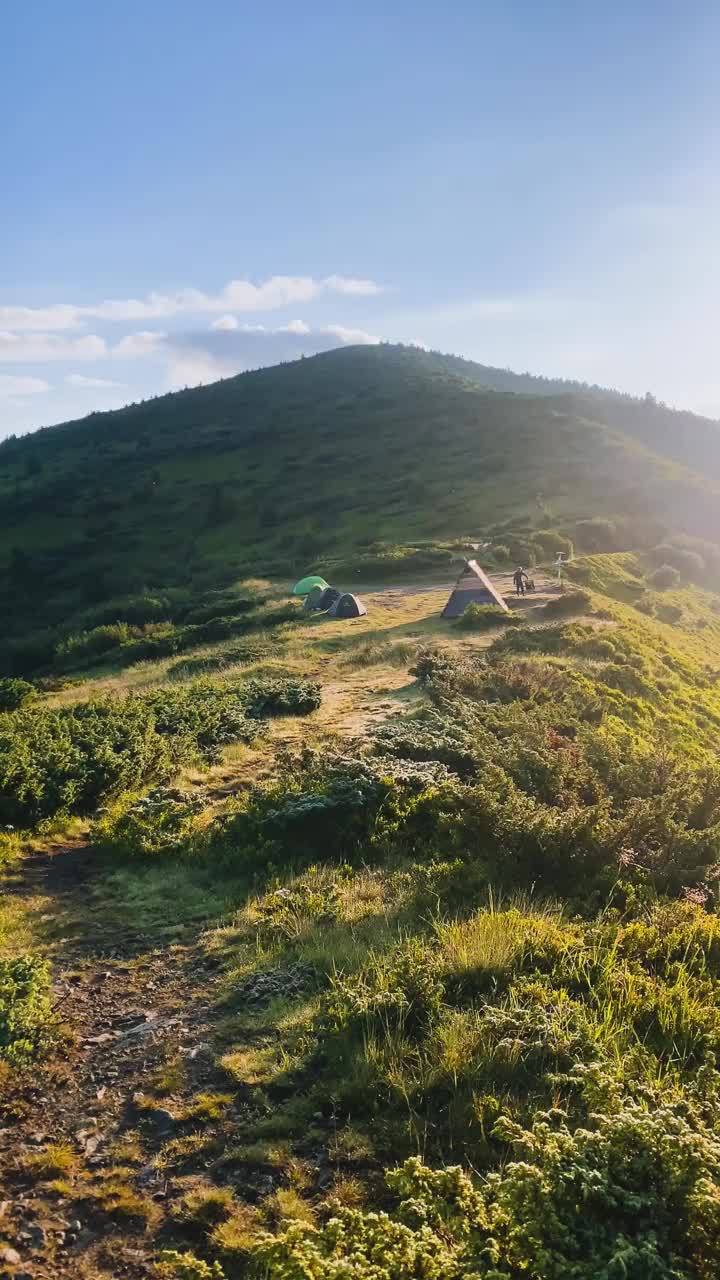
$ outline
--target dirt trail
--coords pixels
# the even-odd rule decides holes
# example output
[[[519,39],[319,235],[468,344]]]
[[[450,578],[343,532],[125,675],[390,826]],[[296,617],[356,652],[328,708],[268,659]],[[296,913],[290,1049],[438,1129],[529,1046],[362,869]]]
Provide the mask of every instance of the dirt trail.
[[[142,1092],[158,1069],[179,1058],[184,1068],[183,1091],[190,1094],[212,1078],[213,1061],[208,1042],[212,1030],[215,975],[200,948],[169,944],[156,948],[121,927],[115,932],[96,928],[86,909],[93,866],[92,850],[78,844],[27,859],[6,889],[20,899],[48,899],[48,953],[56,958],[52,995],[61,1033],[60,1049],[47,1064],[18,1078],[5,1102],[0,1131],[0,1274],[37,1280],[139,1280],[152,1274],[145,1235],[149,1220],[168,1192],[162,1171],[151,1163],[160,1146],[186,1129],[165,1103],[148,1104]],[[63,1147],[60,1156],[47,1148]]]

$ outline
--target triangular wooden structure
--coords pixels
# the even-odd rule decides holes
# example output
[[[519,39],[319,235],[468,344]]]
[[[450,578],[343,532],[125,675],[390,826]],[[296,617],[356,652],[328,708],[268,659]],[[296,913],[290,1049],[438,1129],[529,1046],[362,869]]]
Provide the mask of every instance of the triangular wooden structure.
[[[475,560],[469,560],[466,564],[458,579],[454,589],[443,612],[442,617],[451,619],[460,617],[470,603],[494,605],[509,613],[507,604],[485,573]]]

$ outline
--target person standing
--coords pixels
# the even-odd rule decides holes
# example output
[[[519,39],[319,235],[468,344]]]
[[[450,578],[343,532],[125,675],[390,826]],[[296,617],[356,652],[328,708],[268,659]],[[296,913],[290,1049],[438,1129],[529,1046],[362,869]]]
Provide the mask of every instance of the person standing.
[[[523,596],[525,592],[526,573],[522,567],[517,567],[513,577],[513,582],[515,586],[517,596]]]

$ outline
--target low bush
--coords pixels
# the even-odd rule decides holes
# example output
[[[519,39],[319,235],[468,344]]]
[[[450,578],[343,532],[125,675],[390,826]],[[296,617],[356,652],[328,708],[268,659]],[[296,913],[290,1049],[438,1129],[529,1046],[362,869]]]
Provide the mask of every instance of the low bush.
[[[133,639],[133,631],[127,622],[115,622],[97,626],[90,630],[69,635],[57,645],[57,658],[62,665],[69,666],[78,659],[97,658],[126,643]]]
[[[8,677],[0,680],[0,713],[14,711],[20,707],[27,704],[38,696],[38,691],[34,685],[20,678]]]
[[[138,698],[121,701],[96,701],[67,708],[30,707],[0,718],[0,821],[27,828],[57,815],[90,812],[102,798],[116,790],[131,789],[150,779],[170,777],[178,759],[170,743],[155,730],[154,718],[148,705]]]
[[[533,541],[538,547],[542,555],[545,559],[555,558],[560,554],[571,559],[573,552],[573,545],[571,540],[555,530],[537,530],[532,535]]]
[[[702,555],[697,552],[667,542],[663,542],[654,547],[650,553],[652,560],[659,566],[670,566],[677,570],[682,580],[689,582],[700,582],[705,575],[706,565]]]
[[[22,1066],[32,1061],[39,1053],[48,1035],[50,1016],[50,987],[49,970],[46,962],[34,954],[25,954],[9,960],[0,960],[0,1058],[13,1066]]]
[[[280,651],[281,647],[277,642],[273,644],[254,644],[250,641],[244,644],[232,646],[214,654],[208,654],[194,658],[183,659],[168,667],[167,676],[172,679],[187,679],[222,671],[234,665],[249,664],[273,657]]]
[[[358,554],[351,559],[331,562],[326,568],[332,571],[333,577],[339,581],[343,579],[376,578],[381,579],[401,573],[412,574],[423,570],[449,568],[452,556],[451,551],[445,547],[417,547],[397,545],[378,545]]]
[[[322,700],[320,684],[300,678],[276,677],[277,678],[250,679],[242,686],[244,699],[248,714],[256,718],[283,715],[307,715],[319,708]]]
[[[437,782],[446,776],[443,766],[367,760],[328,755],[319,758],[309,751],[300,761],[293,759],[281,764],[280,773],[290,779],[271,788],[254,788],[223,815],[210,833],[211,855],[260,868],[270,865],[303,866],[321,858],[334,857],[340,861],[372,856],[379,857],[391,847],[404,847],[421,841],[436,828],[435,806],[440,794]]]
[[[544,615],[552,619],[572,616],[587,613],[592,603],[592,598],[589,592],[581,590],[569,590],[554,598],[547,601],[543,608]]]
[[[208,1263],[198,1258],[190,1252],[180,1252],[176,1250],[163,1250],[155,1267],[156,1280],[225,1280],[225,1273],[218,1262]]]
[[[200,605],[187,611],[183,616],[183,622],[187,624],[200,624],[208,622],[218,617],[234,617],[242,615],[251,611],[259,605],[260,601],[258,597],[240,597],[219,592],[215,597]]]
[[[647,581],[649,585],[658,590],[676,589],[680,584],[681,579],[679,571],[674,567],[668,564],[663,564],[647,575]]]
[[[121,797],[99,815],[92,829],[93,845],[104,852],[121,857],[144,857],[188,855],[192,850],[193,838],[200,828],[200,817],[206,804],[205,796],[184,792],[176,788],[160,787],[152,790],[144,796]]]
[[[147,782],[168,780],[181,764],[196,760],[217,761],[224,745],[239,741],[251,742],[260,730],[258,719],[269,714],[303,714],[320,704],[318,686],[298,680],[245,683],[231,678],[219,683],[206,678],[181,689],[164,688],[145,696],[114,700],[96,700],[66,708],[31,707],[0,717],[0,822],[26,827],[59,815],[90,813],[103,798],[125,791],[135,791]]]
[[[341,1207],[319,1231],[298,1223],[287,1228],[277,1240],[266,1239],[255,1254],[268,1280],[310,1276],[317,1280],[342,1280],[352,1258],[352,1275],[360,1280],[415,1280],[419,1275],[446,1280],[508,1280],[521,1274],[531,1280],[571,1276],[579,1280],[596,1280],[597,1276],[670,1279],[674,1275],[714,1280],[719,1242],[716,1207],[720,1196],[720,1141],[715,1124],[708,1128],[682,1103],[657,1099],[653,1108],[628,1100],[613,1109],[597,1112],[590,1128],[573,1129],[561,1108],[537,1114],[529,1131],[501,1115],[493,1129],[512,1154],[504,1168],[478,1187],[458,1165],[434,1171],[415,1157],[385,1176],[398,1206],[391,1212],[369,1213]]]
[[[172,752],[179,760],[190,760],[197,756],[209,761],[218,761],[222,747],[232,742],[251,741],[256,735],[257,729],[249,715],[248,698],[245,687],[240,680],[214,681],[208,678],[178,689],[161,689],[143,697],[142,703],[152,714],[154,731],[168,742]]]
[[[611,552],[618,549],[618,532],[616,522],[599,516],[587,519],[578,520],[575,525],[575,533],[576,541],[583,550],[591,553],[602,552]]]
[[[91,630],[98,626],[123,622],[135,627],[141,627],[147,624],[170,620],[182,609],[186,593],[174,589],[157,594],[152,593],[121,596],[109,599],[84,611],[78,616],[77,621],[81,630]]]
[[[656,614],[659,620],[671,625],[676,625],[680,623],[685,615],[682,606],[670,603],[663,602],[658,604]]]
[[[508,548],[511,560],[517,565],[522,565],[529,569],[537,563],[539,551],[531,536],[510,536],[508,540]]]
[[[494,543],[491,548],[491,552],[494,559],[497,563],[506,564],[511,559],[509,547],[503,543]]]
[[[301,620],[304,615],[298,604],[294,603],[262,609],[259,599],[220,596],[216,601],[199,606],[193,610],[180,610],[183,621],[150,622],[140,627],[124,621],[98,626],[93,629],[64,637],[55,647],[55,666],[63,671],[91,667],[100,661],[121,668],[142,661],[171,657],[206,644],[213,644],[255,632],[262,628],[273,628]]]
[[[510,613],[495,605],[471,603],[465,610],[461,617],[456,620],[455,625],[458,629],[472,631],[480,631],[507,625],[518,625],[521,620],[516,614]]]

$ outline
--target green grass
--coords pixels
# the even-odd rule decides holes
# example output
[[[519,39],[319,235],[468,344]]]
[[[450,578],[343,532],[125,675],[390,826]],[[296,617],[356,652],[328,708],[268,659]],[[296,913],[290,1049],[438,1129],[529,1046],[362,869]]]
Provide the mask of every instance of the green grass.
[[[83,892],[49,914],[46,902],[6,903],[0,912],[0,943],[9,957],[31,949],[61,956],[64,937],[80,938],[89,954],[112,938],[130,966],[150,948],[197,946],[197,997],[215,1002],[214,1069],[201,1077],[175,1052],[148,1077],[146,1097],[170,1096],[180,1133],[152,1158],[172,1187],[169,1203],[149,1201],[133,1181],[145,1157],[137,1138],[117,1165],[74,1186],[84,1208],[167,1248],[159,1276],[227,1280],[238,1274],[280,1280],[302,1275],[336,1280],[350,1264],[360,1280],[413,1280],[418,1275],[498,1277],[615,1274],[714,1280],[720,1255],[716,1210],[720,1192],[720,925],[718,921],[720,602],[709,586],[712,552],[679,547],[679,562],[705,576],[668,593],[647,587],[659,550],[650,547],[582,555],[556,608],[529,607],[510,628],[462,631],[439,619],[447,587],[411,594],[367,591],[370,615],[349,625],[319,618],[257,631],[269,648],[246,663],[233,637],[193,649],[190,662],[210,663],[207,688],[221,696],[227,677],[279,710],[319,679],[323,703],[302,721],[274,720],[261,740],[221,748],[212,763],[189,761],[171,788],[114,797],[93,828],[98,860]],[[40,707],[85,705],[99,689],[119,702],[138,685],[167,697],[186,687],[172,656],[135,668],[107,667],[41,699]],[[181,607],[212,613],[215,604],[200,592]],[[254,587],[263,616],[277,606],[267,587]],[[38,1180],[64,1169],[41,1152]],[[606,522],[596,521],[584,537],[611,538]]]
[[[717,491],[720,480],[716,426],[694,418],[679,458],[676,435],[686,424],[682,416],[656,406],[569,388],[565,399],[549,386],[417,350],[383,346],[340,350],[55,428],[3,444],[1,489],[8,555],[0,573],[0,598],[8,622],[3,663],[45,665],[69,628],[82,630],[81,615],[115,600],[117,605],[101,626],[125,620],[123,601],[145,597],[161,603],[150,611],[153,625],[177,612],[178,593],[194,598],[247,573],[292,578],[317,566],[348,587],[365,578],[425,574],[449,567],[451,554],[481,537],[505,548],[504,556],[524,555],[531,531],[546,531],[543,556],[551,555],[547,531],[575,536],[575,524],[594,515],[616,518],[615,535],[625,545],[646,545],[653,528],[658,538],[678,527],[717,540]],[[489,386],[522,388],[523,394],[496,394]]]

